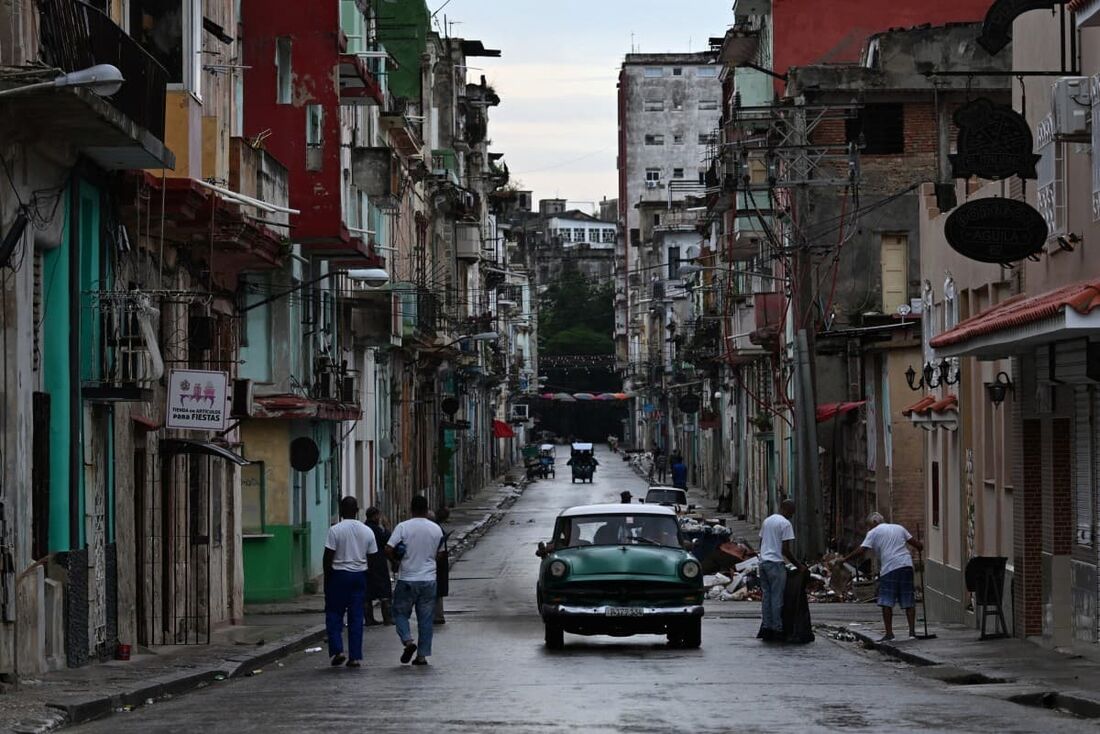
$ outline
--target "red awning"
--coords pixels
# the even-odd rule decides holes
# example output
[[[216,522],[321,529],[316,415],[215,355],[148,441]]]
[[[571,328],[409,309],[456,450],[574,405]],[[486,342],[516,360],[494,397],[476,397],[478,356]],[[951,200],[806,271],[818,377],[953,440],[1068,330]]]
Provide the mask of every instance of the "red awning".
[[[1037,296],[1027,297],[1022,295],[1010,298],[960,323],[953,328],[933,338],[930,342],[931,347],[939,349],[959,344],[975,338],[1052,319],[1062,314],[1069,308],[1081,315],[1088,314],[1100,306],[1100,280],[1091,280],[1068,285]]]
[[[915,413],[921,415],[925,413],[931,405],[937,402],[937,398],[934,396],[926,395],[917,402],[902,410],[902,414],[907,417],[909,417]]]
[[[864,405],[867,401],[859,401],[855,402],[841,402],[817,405],[816,418],[817,422],[823,422],[844,414],[856,409]]]
[[[495,438],[515,438],[515,433],[509,424],[495,419],[492,424],[493,432]]]

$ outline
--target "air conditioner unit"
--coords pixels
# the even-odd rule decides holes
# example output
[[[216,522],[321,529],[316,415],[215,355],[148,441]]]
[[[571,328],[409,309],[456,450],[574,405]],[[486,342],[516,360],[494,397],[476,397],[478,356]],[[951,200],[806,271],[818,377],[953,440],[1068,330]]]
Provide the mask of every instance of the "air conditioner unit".
[[[658,186],[658,181],[652,180],[646,180],[645,184],[647,189],[656,189]]]
[[[528,420],[529,416],[529,406],[525,404],[516,404],[512,406],[512,411],[511,416],[513,419]]]
[[[253,403],[253,381],[250,379],[234,379],[233,384],[230,415],[233,418],[245,418],[252,417],[253,413],[252,409]]]
[[[1053,84],[1052,105],[1057,135],[1063,137],[1081,137],[1086,141],[1088,137],[1091,112],[1090,91],[1087,77],[1063,77],[1057,79]]]

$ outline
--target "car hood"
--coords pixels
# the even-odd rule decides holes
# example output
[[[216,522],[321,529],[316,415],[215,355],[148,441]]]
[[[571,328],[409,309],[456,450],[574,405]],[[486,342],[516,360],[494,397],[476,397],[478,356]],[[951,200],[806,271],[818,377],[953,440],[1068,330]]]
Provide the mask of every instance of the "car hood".
[[[574,579],[585,576],[627,575],[678,576],[680,564],[688,557],[688,553],[680,549],[639,545],[616,546],[592,546],[564,549],[553,554],[552,558],[559,558],[567,562],[570,568],[569,578]]]

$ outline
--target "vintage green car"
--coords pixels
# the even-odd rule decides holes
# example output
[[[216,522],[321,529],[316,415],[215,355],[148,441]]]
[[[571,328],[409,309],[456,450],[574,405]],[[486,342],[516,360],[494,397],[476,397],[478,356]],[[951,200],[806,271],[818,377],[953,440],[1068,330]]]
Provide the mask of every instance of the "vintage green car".
[[[628,636],[636,634],[665,634],[671,645],[696,649],[701,643],[704,592],[700,565],[683,547],[674,510],[656,505],[608,504],[572,507],[559,513],[550,545],[540,543],[538,555],[543,558],[537,586],[537,602],[545,627],[545,643],[550,650],[563,647],[565,634]]]

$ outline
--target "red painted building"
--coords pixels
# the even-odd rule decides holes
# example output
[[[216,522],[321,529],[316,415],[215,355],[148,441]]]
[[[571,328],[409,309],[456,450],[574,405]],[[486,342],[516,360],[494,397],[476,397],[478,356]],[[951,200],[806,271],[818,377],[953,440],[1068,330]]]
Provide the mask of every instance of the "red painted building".
[[[289,170],[290,207],[301,210],[291,237],[303,247],[303,254],[348,257],[373,255],[365,239],[345,228],[342,207],[343,167],[341,152],[342,141],[340,105],[384,105],[384,93],[370,69],[370,61],[359,52],[365,51],[364,17],[354,18],[360,32],[349,39],[340,21],[348,22],[348,8],[335,0],[318,3],[272,3],[261,0],[242,0],[244,87],[243,135],[250,139],[262,138],[263,147],[273,153]]]
[[[826,3],[816,0],[771,0],[773,70],[785,75],[790,67],[824,63],[857,62],[868,37],[887,30],[928,24],[939,25],[955,22],[972,22],[984,19],[991,0],[894,0],[890,2],[869,2],[865,0],[830,0]]]

